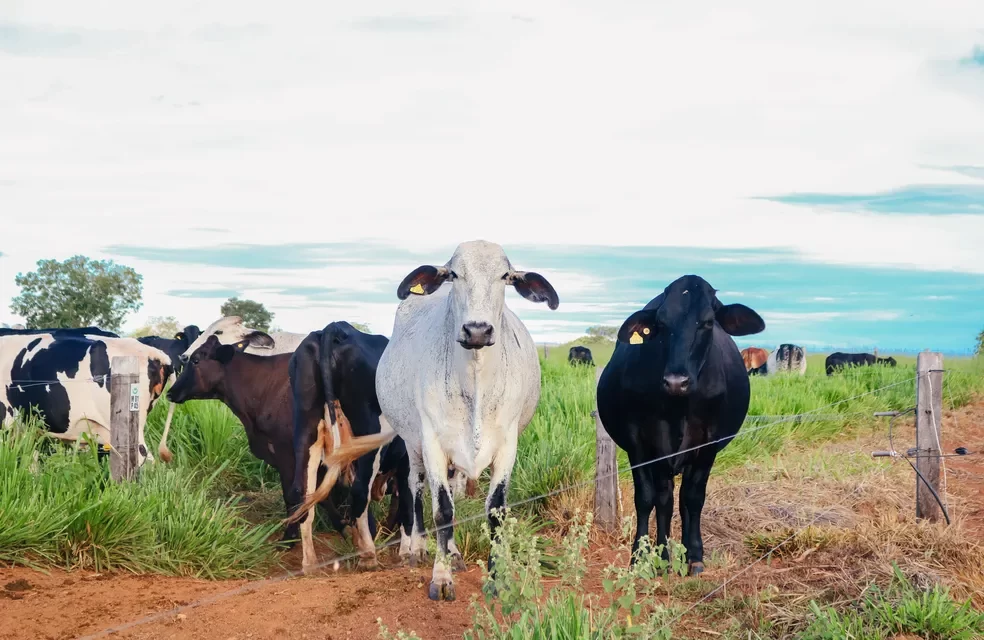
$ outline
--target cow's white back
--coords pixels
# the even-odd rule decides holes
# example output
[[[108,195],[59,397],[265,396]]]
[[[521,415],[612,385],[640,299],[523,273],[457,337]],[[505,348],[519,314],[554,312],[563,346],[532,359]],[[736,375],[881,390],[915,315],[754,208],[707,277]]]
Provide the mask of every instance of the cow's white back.
[[[245,349],[246,353],[266,356],[294,352],[299,345],[308,334],[303,334],[288,332],[266,332],[244,326],[242,318],[236,316],[225,316],[210,324],[182,355],[183,359],[189,357],[206,342],[209,336],[215,335],[221,344],[235,344],[246,339],[250,343]]]

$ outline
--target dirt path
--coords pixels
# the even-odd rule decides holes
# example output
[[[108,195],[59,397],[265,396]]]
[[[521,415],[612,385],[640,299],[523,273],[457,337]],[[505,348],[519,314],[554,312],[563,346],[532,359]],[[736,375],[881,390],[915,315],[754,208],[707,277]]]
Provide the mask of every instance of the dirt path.
[[[479,592],[482,572],[474,563],[456,578],[458,600],[452,603],[429,602],[425,591],[431,568],[413,570],[399,567],[391,549],[381,557],[385,568],[376,572],[341,571],[274,582],[215,581],[116,574],[52,571],[46,574],[26,568],[0,569],[0,640],[39,638],[58,640],[83,637],[116,627],[121,630],[108,637],[134,639],[164,638],[230,640],[270,638],[293,639],[377,639],[377,616],[394,632],[398,629],[414,630],[425,640],[459,638],[470,622],[469,597]],[[984,455],[947,459],[949,490],[964,499],[955,516],[968,530],[978,532],[984,540]],[[959,445],[974,451],[984,451],[984,399],[944,416],[944,449],[951,451]],[[612,559],[612,546],[594,545],[590,560],[591,567],[601,567]],[[299,546],[285,557],[287,565],[299,566]],[[149,616],[158,616],[148,623],[126,628],[122,626]],[[206,599],[203,603],[175,614],[173,608],[190,605]]]

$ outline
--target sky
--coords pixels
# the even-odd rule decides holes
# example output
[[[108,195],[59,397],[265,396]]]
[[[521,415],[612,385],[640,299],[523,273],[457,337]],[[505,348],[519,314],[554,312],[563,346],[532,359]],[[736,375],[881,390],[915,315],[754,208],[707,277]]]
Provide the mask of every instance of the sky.
[[[83,254],[132,266],[144,276],[144,305],[126,321],[127,331],[160,314],[206,327],[231,294],[258,299],[275,313],[274,325],[303,333],[336,320],[367,322],[377,333],[390,334],[399,280],[419,264],[443,264],[460,241],[480,238],[501,243],[517,268],[539,271],[553,283],[562,302],[556,312],[506,295],[537,341],[571,340],[593,324],[618,324],[679,276],[696,272],[719,290],[722,301],[747,303],[766,319],[767,330],[738,344],[796,343],[811,348],[969,351],[984,318],[984,2],[731,2],[556,1],[315,3],[309,2],[0,0],[0,322],[18,322],[8,303],[18,292],[13,277],[44,259]]]

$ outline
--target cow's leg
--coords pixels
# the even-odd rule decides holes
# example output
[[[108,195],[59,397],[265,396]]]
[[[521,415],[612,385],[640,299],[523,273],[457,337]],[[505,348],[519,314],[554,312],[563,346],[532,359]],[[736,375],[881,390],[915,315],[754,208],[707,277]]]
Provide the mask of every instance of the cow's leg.
[[[359,550],[360,559],[359,564],[360,568],[371,569],[378,568],[374,539],[369,524],[369,495],[373,479],[378,469],[378,460],[381,454],[380,449],[360,457],[356,462],[355,482],[351,488],[352,515],[356,522],[355,541]]]
[[[314,492],[317,486],[318,472],[324,450],[324,440],[326,436],[326,430],[322,421],[318,428],[316,439],[307,449],[303,456],[304,472],[304,485],[303,489],[305,498]],[[316,555],[313,540],[313,528],[315,517],[315,508],[313,505],[301,522],[300,527],[302,546],[302,572],[307,573],[315,568],[316,562]]]
[[[451,496],[452,504],[456,495],[460,495],[465,489],[465,478],[462,472],[451,467],[448,472],[449,486],[451,489]],[[453,572],[461,571],[465,569],[465,565],[462,555],[456,545],[453,536],[449,541],[449,556],[451,567]]]
[[[437,438],[425,432],[422,443],[424,464],[432,495],[432,506],[434,522],[437,529],[437,550],[428,594],[431,600],[455,600],[455,595],[453,577],[449,567],[451,560],[451,551],[449,543],[453,538],[454,505],[448,475],[448,461]]]
[[[673,509],[673,500],[674,478],[671,472],[657,469],[654,464],[650,470],[655,490],[655,504],[657,529],[656,546],[662,546],[662,558],[669,562],[670,556],[667,544],[670,531]]]
[[[294,512],[299,503],[296,499],[296,494],[292,490],[293,479],[287,473],[281,473],[280,476],[282,488],[282,492],[288,517]],[[300,522],[292,522],[286,526],[280,542],[287,542],[289,548],[293,548],[296,544],[299,534]]]
[[[633,467],[634,503],[636,510],[637,524],[636,533],[633,541],[630,565],[634,565],[636,561],[636,553],[643,537],[649,536],[649,520],[655,504],[656,496],[656,488],[653,481],[653,476],[649,465],[638,467],[645,461],[643,457],[630,451],[629,455],[630,463]]]
[[[504,517],[508,487],[515,462],[517,453],[518,427],[514,426],[507,430],[507,435],[505,441],[496,453],[491,465],[490,492],[486,500],[486,510],[491,540],[495,539]],[[494,555],[490,553],[487,566],[490,578],[494,577],[495,561]]]
[[[702,459],[699,464],[691,464],[684,470],[680,493],[680,512],[682,524],[682,541],[686,548],[690,575],[696,575],[704,571],[703,558],[703,546],[700,525],[701,514],[705,499],[707,483],[714,457],[712,454],[709,461]]]
[[[423,510],[423,498],[426,475],[424,469],[422,453],[419,449],[415,451],[408,447],[407,496],[408,504],[403,509],[410,508],[410,520],[404,520],[404,534],[401,540],[400,555],[411,567],[415,567],[426,559],[426,535]]]

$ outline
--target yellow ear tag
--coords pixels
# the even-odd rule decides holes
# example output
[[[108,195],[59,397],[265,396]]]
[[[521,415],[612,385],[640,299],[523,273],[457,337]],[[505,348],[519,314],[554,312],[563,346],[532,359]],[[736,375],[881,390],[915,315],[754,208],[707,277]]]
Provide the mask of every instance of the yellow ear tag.
[[[245,342],[241,342],[237,344],[237,347],[241,349],[245,348],[246,344]]]
[[[106,443],[104,443],[101,448],[102,448],[103,451],[110,451],[112,450],[112,446],[110,444]]]
[[[646,327],[644,327],[643,330],[643,334],[648,335],[650,334],[650,328]]]
[[[629,339],[629,344],[640,344],[644,341],[642,337],[637,332],[633,332]]]
[[[410,288],[410,292],[420,295],[424,295],[424,290],[421,284],[419,283],[416,284]]]

